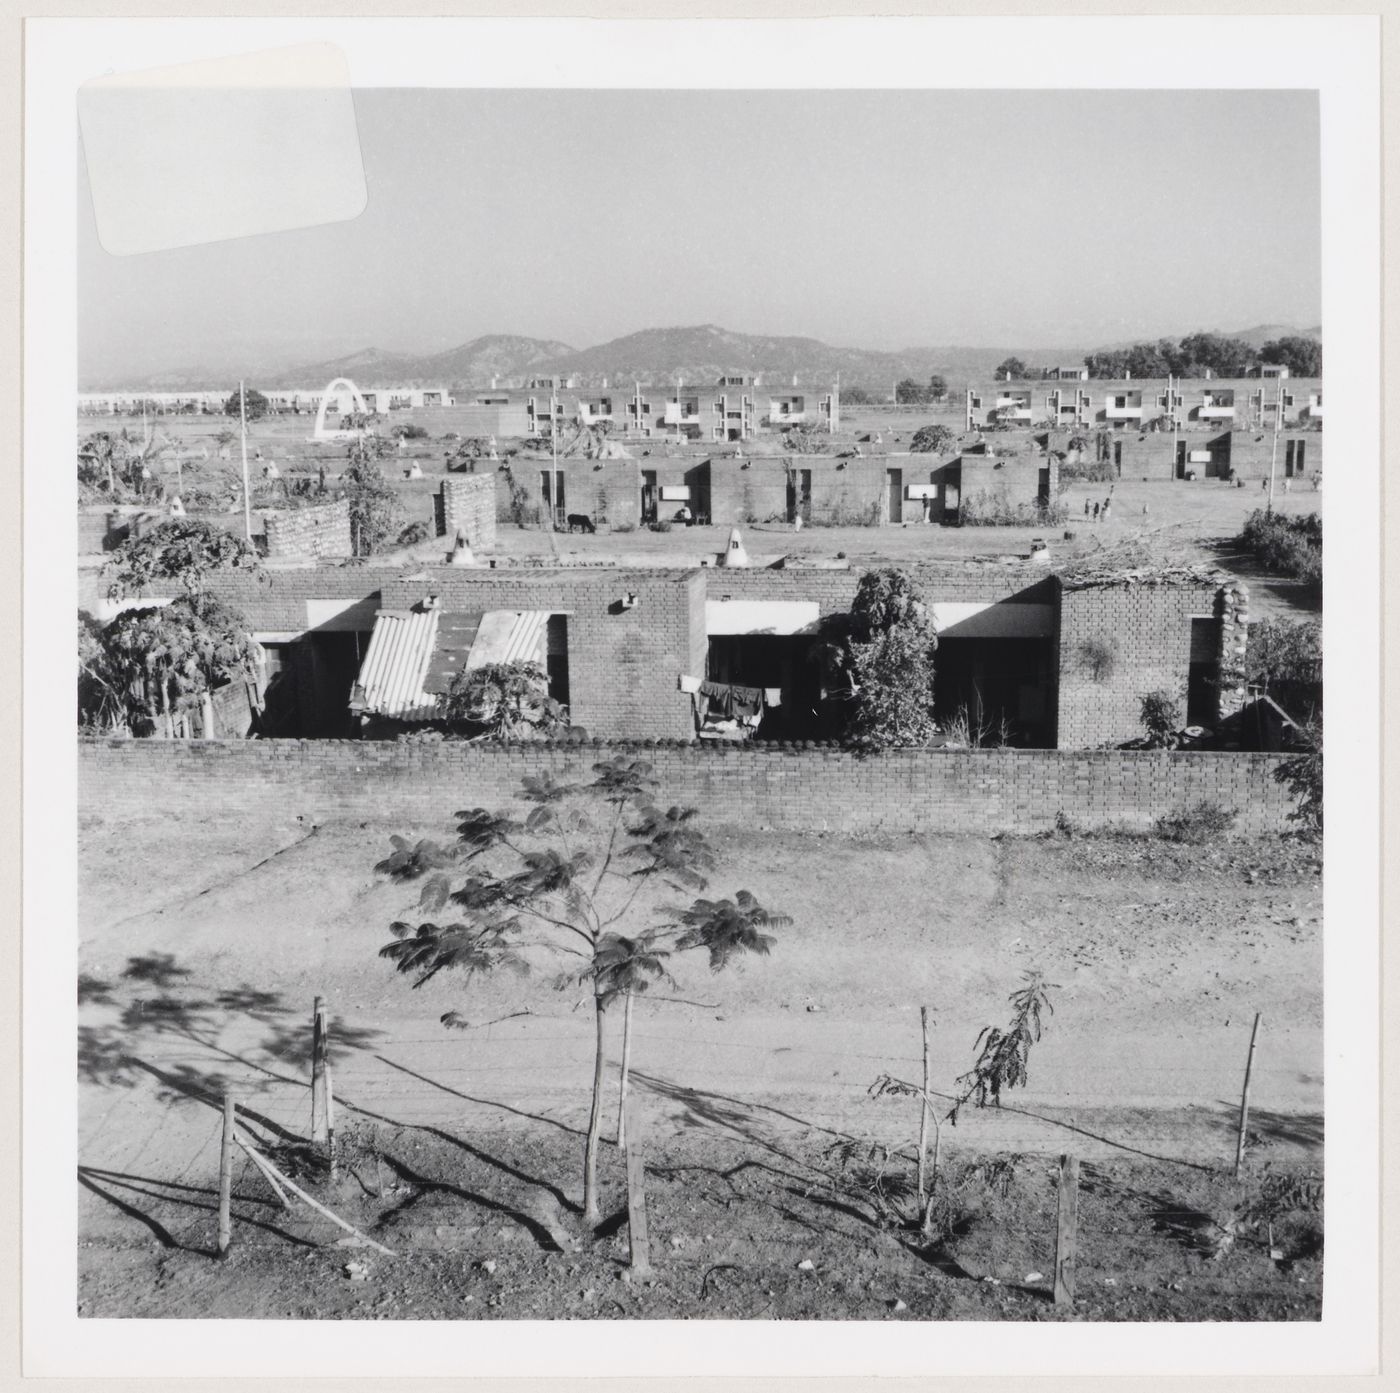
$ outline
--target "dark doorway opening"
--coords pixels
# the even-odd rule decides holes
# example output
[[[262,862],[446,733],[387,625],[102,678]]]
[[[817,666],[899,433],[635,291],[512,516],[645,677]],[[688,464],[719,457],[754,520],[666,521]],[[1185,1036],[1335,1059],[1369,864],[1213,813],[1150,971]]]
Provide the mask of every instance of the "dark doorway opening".
[[[902,469],[887,469],[886,473],[888,504],[888,519],[891,524],[897,524],[902,522],[902,504],[903,488]]]
[[[1003,743],[1023,748],[1048,748],[1054,744],[1053,690],[1055,657],[1053,641],[1047,638],[943,638],[935,656],[935,716],[943,730],[966,723],[970,731],[977,731],[983,745]]]
[[[1191,618],[1190,655],[1188,671],[1186,725],[1210,727],[1214,725],[1219,708],[1218,674],[1219,666],[1219,623],[1213,618]]]
[[[653,470],[643,470],[642,475],[641,508],[641,521],[643,525],[657,521],[658,491],[657,472]]]
[[[760,739],[835,739],[840,733],[840,716],[823,700],[822,670],[814,655],[815,638],[809,634],[780,636],[757,634],[713,636],[709,640],[705,675],[711,681],[743,686],[781,689],[781,705],[767,708],[754,736]]]

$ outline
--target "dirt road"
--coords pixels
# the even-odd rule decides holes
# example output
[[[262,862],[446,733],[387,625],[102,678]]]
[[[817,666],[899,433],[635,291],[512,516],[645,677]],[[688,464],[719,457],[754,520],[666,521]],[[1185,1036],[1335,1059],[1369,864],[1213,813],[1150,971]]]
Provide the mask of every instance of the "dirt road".
[[[638,1005],[634,1070],[653,1128],[767,1145],[834,1132],[897,1142],[912,1136],[918,1116],[909,1101],[870,1099],[866,1090],[880,1073],[918,1077],[920,1004],[933,1008],[932,1086],[951,1093],[984,1025],[1006,1022],[1006,997],[1032,965],[1057,984],[1044,1037],[1031,1054],[1029,1083],[1000,1110],[965,1110],[947,1143],[963,1149],[1056,1153],[1071,1135],[1079,1155],[1139,1154],[1219,1162],[1233,1147],[1234,1115],[1253,1012],[1268,1022],[1253,1084],[1254,1130],[1280,1157],[1313,1152],[1321,1141],[1321,883],[1311,860],[1284,844],[1223,843],[1201,849],[1145,840],[990,838],[833,839],[719,828],[720,893],[745,887],[794,916],[771,955],[713,976],[700,960],[677,967],[680,985]],[[200,1096],[232,1079],[257,1115],[299,1137],[308,1129],[309,1016],[315,994],[329,998],[339,1047],[332,1077],[342,1118],[473,1130],[578,1128],[584,1120],[594,1026],[580,990],[552,991],[548,975],[469,986],[440,977],[417,992],[376,954],[415,896],[372,875],[390,831],[442,835],[444,828],[232,823],[213,816],[200,825],[86,819],[82,834],[81,1163],[107,1172],[174,1179],[209,1167],[218,1119]],[[90,1196],[84,1199],[85,1233],[130,1225],[131,1218]],[[437,1018],[459,1009],[472,1028],[449,1032]],[[609,1027],[615,1057],[621,1020]]]

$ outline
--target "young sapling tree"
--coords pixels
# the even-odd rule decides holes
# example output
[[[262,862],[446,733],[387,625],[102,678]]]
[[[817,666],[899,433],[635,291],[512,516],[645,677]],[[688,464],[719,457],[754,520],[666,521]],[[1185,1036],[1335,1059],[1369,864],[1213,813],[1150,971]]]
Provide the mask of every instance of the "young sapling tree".
[[[591,1228],[600,1222],[597,1168],[605,1077],[606,1015],[619,996],[627,1003],[654,982],[669,980],[667,960],[682,952],[703,948],[715,972],[743,953],[767,954],[774,940],[767,929],[789,922],[743,890],[732,900],[694,899],[687,907],[662,902],[669,892],[699,892],[716,863],[715,852],[695,823],[695,809],[675,806],[663,810],[652,801],[658,786],[650,764],[618,756],[594,765],[590,782],[561,784],[548,773],[523,779],[522,796],[530,807],[523,819],[478,808],[460,813],[455,844],[392,838],[394,850],[375,869],[397,881],[422,881],[418,906],[435,916],[451,906],[452,922],[393,923],[393,940],[379,951],[419,987],[448,968],[472,978],[502,970],[525,973],[542,960],[566,960],[556,985],[585,984],[593,996],[595,1035],[591,1104],[584,1154],[583,1220]],[[465,1024],[459,1012],[447,1012],[441,1019],[449,1027]]]

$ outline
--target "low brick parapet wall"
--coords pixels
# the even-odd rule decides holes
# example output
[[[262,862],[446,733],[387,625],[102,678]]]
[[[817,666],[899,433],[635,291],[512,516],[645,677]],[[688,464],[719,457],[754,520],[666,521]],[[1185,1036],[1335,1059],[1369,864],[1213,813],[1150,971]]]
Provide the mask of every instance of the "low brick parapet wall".
[[[1285,756],[1266,754],[1133,751],[903,751],[868,757],[832,747],[713,748],[682,744],[483,745],[460,742],[83,740],[79,741],[79,790],[83,809],[112,816],[205,811],[317,818],[359,817],[447,824],[456,809],[480,805],[495,808],[516,801],[522,776],[548,771],[562,779],[587,779],[595,762],[620,751],[653,764],[663,802],[693,805],[711,823],[809,831],[1032,832],[1052,828],[1061,813],[1081,827],[1148,826],[1157,817],[1203,800],[1238,811],[1237,830],[1258,835],[1286,830],[1293,802],[1276,774]]]

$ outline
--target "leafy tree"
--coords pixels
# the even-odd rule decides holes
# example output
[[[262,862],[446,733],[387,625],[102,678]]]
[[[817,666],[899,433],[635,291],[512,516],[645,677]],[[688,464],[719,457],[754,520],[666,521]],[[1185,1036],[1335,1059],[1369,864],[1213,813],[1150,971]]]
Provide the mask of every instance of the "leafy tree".
[[[1198,333],[1182,337],[1179,347],[1187,375],[1200,375],[1206,369],[1219,376],[1238,376],[1247,371],[1259,359],[1256,350],[1246,341],[1210,333]]]
[[[669,975],[664,963],[679,953],[703,949],[714,972],[742,953],[768,954],[774,940],[766,930],[789,921],[741,890],[733,900],[696,899],[686,908],[663,904],[665,893],[702,891],[717,857],[686,806],[661,810],[652,802],[658,785],[650,765],[619,756],[593,766],[593,780],[579,785],[559,784],[548,774],[524,778],[522,796],[532,806],[524,820],[479,808],[459,813],[457,842],[445,846],[393,837],[394,851],[375,868],[395,881],[423,880],[419,908],[435,916],[451,905],[452,922],[393,923],[393,939],[379,953],[420,986],[445,970],[460,971],[468,980],[502,970],[524,974],[540,959],[571,960],[556,985],[585,984],[594,1000],[595,1040],[591,1107],[584,1152],[583,1219],[590,1228],[600,1223],[597,1166],[603,1100],[607,1011],[615,1001]],[[465,1025],[460,1013],[449,1012],[441,1018],[448,1027]]]
[[[126,712],[123,697],[116,684],[103,640],[103,626],[84,611],[79,611],[78,622],[78,712],[80,729],[89,730],[110,730],[126,724]]]
[[[931,614],[906,572],[889,567],[863,574],[839,640],[827,645],[822,653],[829,666],[848,681],[852,707],[846,736],[856,748],[869,751],[927,745],[936,731],[933,719],[934,657],[938,638]]]
[[[1264,344],[1259,351],[1260,362],[1286,365],[1292,376],[1305,377],[1318,377],[1322,375],[1322,345],[1316,340],[1300,336],[1285,336]]]
[[[842,404],[853,406],[860,405],[868,405],[878,400],[868,389],[857,387],[843,387],[840,392]]]
[[[113,713],[137,735],[156,733],[172,736],[175,716],[200,702],[204,694],[240,677],[255,678],[262,657],[259,647],[246,630],[246,621],[236,610],[211,596],[199,601],[187,594],[166,605],[135,608],[121,612],[97,637],[103,653],[100,662],[95,662],[92,648],[80,640],[80,653],[86,649],[88,675],[100,674]]]
[[[910,453],[925,453],[940,454],[947,453],[957,441],[956,433],[947,426],[940,424],[931,424],[919,428],[912,437],[910,443]]]
[[[261,573],[258,552],[247,540],[212,523],[188,518],[175,518],[164,522],[137,537],[126,540],[118,547],[107,566],[117,574],[109,593],[118,598],[163,582],[174,582],[182,587],[195,613],[200,613],[207,602],[204,592],[208,576],[215,571],[245,569]]]
[[[247,421],[256,421],[268,415],[271,410],[271,403],[265,395],[255,389],[245,388],[243,393],[242,414]],[[226,401],[223,409],[225,414],[235,417],[240,417],[240,395],[236,390]]]
[[[928,399],[928,392],[926,388],[911,378],[906,378],[896,383],[895,394],[896,404],[924,404]]]
[[[1084,362],[1091,379],[1107,380],[1121,378],[1126,370],[1126,353],[1108,350],[1086,354]]]
[[[447,692],[439,699],[443,719],[451,723],[464,723],[478,728],[486,735],[499,739],[518,739],[551,734],[567,726],[567,711],[549,696],[547,672],[538,663],[519,661],[468,668],[455,674]]]
[[[80,495],[98,493],[115,500],[127,497],[140,498],[160,489],[149,466],[157,462],[170,443],[164,437],[153,434],[149,440],[139,441],[125,429],[118,432],[94,432],[80,443],[77,455],[77,473]]]
[[[1246,681],[1259,687],[1276,700],[1297,719],[1306,723],[1320,710],[1322,698],[1322,665],[1321,624],[1315,620],[1293,620],[1265,618],[1249,625],[1245,663]]]
[[[943,401],[948,396],[948,387],[945,377],[934,373],[930,378],[927,390],[927,400],[933,402]]]
[[[363,434],[350,443],[347,453],[347,464],[341,475],[342,496],[349,500],[352,546],[352,554],[359,557],[370,556],[382,549],[389,538],[395,535],[400,512],[399,497],[384,475],[379,461],[393,449],[385,440],[375,434]]]
[[[1000,363],[995,371],[995,378],[1003,380],[1024,380],[1028,375],[1027,365],[1019,357],[1009,356]]]
[[[1159,345],[1148,343],[1137,343],[1126,351],[1124,364],[1126,372],[1136,379],[1165,377],[1171,371],[1169,359],[1162,351]]]
[[[1275,778],[1289,789],[1296,801],[1295,809],[1289,814],[1290,820],[1297,822],[1303,835],[1311,839],[1321,837],[1323,830],[1323,812],[1324,774],[1322,718],[1320,714],[1303,726],[1303,750],[1283,761],[1275,771]]]

